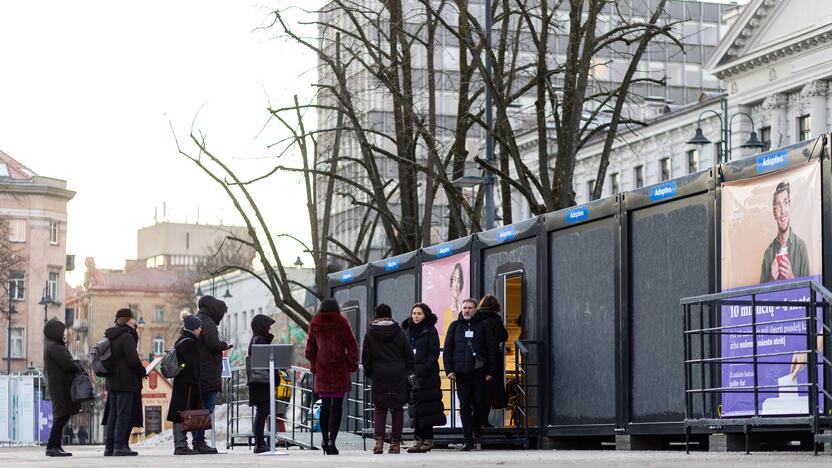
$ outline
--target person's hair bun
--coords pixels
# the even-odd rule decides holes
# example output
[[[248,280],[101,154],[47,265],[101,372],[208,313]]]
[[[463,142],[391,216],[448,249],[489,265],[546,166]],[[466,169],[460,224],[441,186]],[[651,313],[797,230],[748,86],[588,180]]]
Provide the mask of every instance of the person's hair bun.
[[[180,319],[183,320],[189,316],[193,315],[187,310],[183,310],[180,314]]]

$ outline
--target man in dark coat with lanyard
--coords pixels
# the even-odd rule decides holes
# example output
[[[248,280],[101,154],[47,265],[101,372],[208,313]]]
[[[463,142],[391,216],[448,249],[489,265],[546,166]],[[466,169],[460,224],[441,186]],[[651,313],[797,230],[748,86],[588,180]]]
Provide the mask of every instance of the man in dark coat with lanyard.
[[[218,326],[227,311],[227,307],[224,301],[215,298],[211,296],[202,296],[198,303],[199,310],[197,316],[201,320],[202,330],[198,342],[198,349],[200,364],[199,386],[202,396],[204,408],[213,414],[222,385],[222,360],[224,351],[234,346],[221,340],[219,336]],[[193,449],[201,454],[218,454],[216,448],[208,446],[205,441],[205,431],[193,431]]]
[[[53,318],[44,325],[44,367],[48,382],[48,390],[52,402],[53,422],[46,448],[46,455],[52,457],[71,456],[71,453],[63,451],[61,444],[61,440],[64,428],[71,416],[79,412],[79,405],[72,401],[70,391],[72,382],[76,374],[80,371],[65,345],[64,338],[65,324]]]
[[[496,345],[493,333],[481,314],[476,313],[477,302],[472,299],[466,299],[462,305],[462,311],[457,320],[451,323],[446,334],[443,353],[445,371],[449,379],[455,380],[457,393],[460,403],[460,412],[465,440],[462,451],[470,451],[476,449],[476,441],[489,410],[486,385],[497,373]]]

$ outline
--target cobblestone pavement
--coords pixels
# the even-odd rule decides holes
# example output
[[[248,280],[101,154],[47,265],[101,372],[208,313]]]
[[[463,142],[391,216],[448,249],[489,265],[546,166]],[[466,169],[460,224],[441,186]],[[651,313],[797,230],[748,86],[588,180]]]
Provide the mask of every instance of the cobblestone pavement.
[[[326,457],[322,453],[293,449],[286,456],[272,457],[256,456],[244,449],[237,448],[227,454],[173,457],[169,448],[156,447],[140,449],[140,457],[103,458],[100,447],[68,447],[75,455],[70,458],[47,458],[42,447],[0,449],[0,468],[9,468],[42,466],[57,467],[98,467],[145,466],[149,467],[186,466],[214,466],[231,467],[270,466],[290,464],[294,467],[330,467],[334,466],[355,467],[372,466],[413,467],[434,467],[456,468],[489,466],[584,467],[612,468],[617,467],[724,467],[739,468],[832,466],[832,456],[827,453],[817,456],[801,453],[760,453],[749,455],[738,453],[695,453],[688,456],[681,452],[552,451],[510,451],[492,450],[464,453],[447,450],[437,450],[427,454],[373,455],[368,452],[346,450],[338,457]]]

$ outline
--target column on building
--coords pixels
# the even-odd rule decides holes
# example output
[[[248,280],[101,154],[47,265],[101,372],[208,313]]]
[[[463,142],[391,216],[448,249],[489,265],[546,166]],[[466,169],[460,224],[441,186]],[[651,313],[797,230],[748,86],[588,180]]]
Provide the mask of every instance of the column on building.
[[[771,147],[772,149],[784,146],[788,143],[787,137],[788,133],[786,114],[788,98],[785,94],[775,94],[766,98],[763,103],[763,111],[768,113],[768,120],[770,128]]]
[[[827,91],[828,87],[826,81],[818,80],[807,83],[801,91],[801,96],[808,100],[809,106],[809,114],[811,118],[811,137],[814,138],[819,136],[827,131]]]

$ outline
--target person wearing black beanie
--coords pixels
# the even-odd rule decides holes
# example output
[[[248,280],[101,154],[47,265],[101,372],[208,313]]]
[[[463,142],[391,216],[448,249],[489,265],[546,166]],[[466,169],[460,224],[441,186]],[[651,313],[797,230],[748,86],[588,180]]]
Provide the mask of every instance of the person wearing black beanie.
[[[202,397],[199,386],[199,377],[200,361],[198,349],[198,340],[202,330],[202,322],[199,318],[185,311],[180,314],[183,324],[181,333],[174,346],[180,368],[179,372],[173,380],[173,388],[166,419],[173,423],[174,447],[174,455],[193,455],[199,453],[188,447],[186,434],[182,429],[182,421],[181,412],[190,409],[196,409],[202,406]]]

